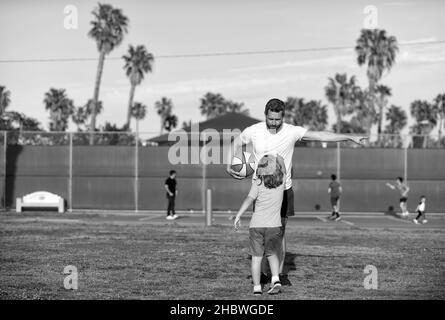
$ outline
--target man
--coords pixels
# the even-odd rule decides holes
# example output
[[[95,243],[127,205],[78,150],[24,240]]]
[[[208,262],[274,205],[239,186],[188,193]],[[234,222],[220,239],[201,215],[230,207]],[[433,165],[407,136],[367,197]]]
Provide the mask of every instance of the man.
[[[407,209],[407,204],[409,188],[405,182],[403,177],[398,177],[396,181],[396,186],[393,185],[389,183],[385,184],[393,190],[397,188],[400,193],[400,197],[399,204],[402,212],[401,215],[403,217],[408,217],[409,213]]]
[[[165,182],[165,186],[164,186],[167,193],[168,205],[167,211],[167,215],[166,219],[169,220],[173,220],[178,218],[178,217],[175,212],[175,199],[178,193],[176,186],[176,171],[172,169],[169,173],[169,177],[167,178]]]
[[[332,133],[323,131],[309,131],[302,127],[284,123],[285,107],[284,102],[278,99],[270,99],[265,106],[265,121],[253,125],[247,128],[233,141],[228,153],[226,171],[233,177],[237,179],[244,179],[237,172],[231,169],[230,165],[233,154],[243,145],[252,143],[253,147],[253,153],[257,163],[265,154],[273,154],[281,156],[284,160],[286,171],[285,184],[281,214],[283,231],[282,250],[280,257],[280,276],[282,284],[290,284],[287,275],[283,275],[283,270],[286,248],[286,244],[284,232],[288,216],[294,216],[294,196],[292,188],[291,172],[292,166],[292,159],[295,143],[300,140],[305,141],[316,141],[331,142],[350,141],[360,144],[368,137]],[[251,179],[256,178],[255,173]]]
[[[330,200],[332,208],[332,214],[328,219],[336,221],[340,221],[341,218],[339,212],[339,202],[342,191],[342,188],[340,184],[337,180],[337,176],[334,174],[331,175],[331,180],[332,180],[329,185],[328,192],[330,195]]]

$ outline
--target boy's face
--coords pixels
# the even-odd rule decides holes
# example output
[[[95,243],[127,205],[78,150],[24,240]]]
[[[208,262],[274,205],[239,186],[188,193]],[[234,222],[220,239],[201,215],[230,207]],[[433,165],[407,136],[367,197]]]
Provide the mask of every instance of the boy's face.
[[[171,174],[171,178],[174,179],[176,178],[176,173],[172,173],[174,174]]]
[[[425,202],[426,200],[426,198],[422,197],[421,200],[421,202]]]

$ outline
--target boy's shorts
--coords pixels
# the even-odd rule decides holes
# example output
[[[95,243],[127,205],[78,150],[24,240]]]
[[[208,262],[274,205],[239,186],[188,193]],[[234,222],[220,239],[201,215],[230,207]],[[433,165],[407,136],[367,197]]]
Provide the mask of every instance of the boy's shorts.
[[[282,227],[274,227],[270,228],[249,228],[250,255],[257,257],[261,257],[264,255],[269,256],[274,255],[278,255],[281,251],[283,232]]]
[[[400,199],[400,203],[406,203],[407,201],[407,197],[401,197]]]
[[[330,201],[332,206],[337,205],[338,205],[338,202],[340,197],[338,196],[334,197],[330,197]]]

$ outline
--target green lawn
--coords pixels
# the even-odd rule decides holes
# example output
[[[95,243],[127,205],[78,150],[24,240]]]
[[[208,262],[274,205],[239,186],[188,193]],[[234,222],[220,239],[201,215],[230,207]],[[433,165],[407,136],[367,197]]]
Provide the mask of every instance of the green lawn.
[[[284,292],[276,296],[264,295],[258,298],[251,296],[250,267],[247,250],[248,234],[246,227],[235,233],[232,228],[219,226],[205,228],[201,226],[153,225],[146,223],[119,224],[107,223],[53,223],[38,221],[19,222],[0,217],[0,299],[346,299],[445,299],[444,247],[445,239],[443,230],[411,229],[362,229],[340,225],[336,228],[292,227],[287,230],[288,248],[286,266],[292,286],[283,287]],[[79,290],[66,290],[63,286],[63,268],[68,265],[75,265],[79,272]],[[378,268],[378,290],[365,290],[363,284],[365,266],[371,264]]]

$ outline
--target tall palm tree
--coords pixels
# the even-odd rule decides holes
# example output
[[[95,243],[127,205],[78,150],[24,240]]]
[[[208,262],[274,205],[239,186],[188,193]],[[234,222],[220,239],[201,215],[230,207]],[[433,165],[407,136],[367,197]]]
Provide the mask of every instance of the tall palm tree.
[[[359,37],[356,42],[355,50],[357,55],[358,66],[367,65],[367,75],[369,84],[368,89],[370,102],[369,105],[373,110],[375,107],[375,94],[376,86],[385,71],[390,71],[395,62],[396,55],[398,51],[397,39],[393,36],[388,36],[385,30],[377,29],[362,29]]]
[[[9,90],[7,90],[5,86],[0,86],[0,117],[5,112],[11,101],[10,96],[11,95]]]
[[[74,105],[73,100],[69,99],[66,94],[65,89],[56,89],[52,88],[47,92],[45,93],[44,102],[46,110],[49,110],[50,114],[50,131],[65,131],[68,127],[68,121],[70,117],[74,111]]]
[[[147,51],[143,45],[138,45],[135,49],[131,44],[128,50],[128,54],[123,56],[125,63],[124,69],[125,69],[127,77],[129,78],[131,86],[130,92],[129,101],[127,112],[127,118],[125,126],[129,131],[135,90],[136,86],[140,84],[144,78],[144,74],[148,72],[152,72],[152,67],[154,60],[153,55]]]
[[[423,148],[426,148],[427,138],[426,138],[437,124],[437,111],[432,104],[427,101],[421,100],[416,100],[411,103],[410,107],[410,111],[416,122],[412,127],[412,133],[422,135],[420,139],[423,143]]]
[[[156,101],[155,104],[155,109],[156,109],[161,121],[160,134],[162,134],[165,127],[166,120],[171,113],[173,108],[173,105],[172,100],[165,97],[162,97],[160,101]]]
[[[439,94],[434,100],[434,107],[436,110],[438,117],[439,117],[438,130],[439,145],[440,145],[442,138],[442,130],[444,126],[445,110],[445,94]]]
[[[356,80],[355,76],[351,76],[348,81],[347,73],[342,74],[335,74],[334,78],[328,78],[329,83],[325,88],[325,95],[327,99],[334,107],[334,111],[336,115],[336,126],[337,134],[341,132],[342,117],[351,112],[351,106],[353,102],[353,96],[354,90],[356,86]]]
[[[378,111],[379,110],[377,119],[378,123],[378,134],[380,135],[382,132],[382,128],[384,120],[384,109],[386,106],[388,102],[388,97],[390,97],[392,93],[390,88],[384,85],[377,85],[376,90],[376,103],[378,107]]]
[[[99,59],[96,76],[93,100],[93,104],[96,105],[99,99],[99,91],[105,58],[105,56],[122,43],[125,33],[127,33],[128,17],[124,16],[121,9],[117,9],[108,4],[104,4],[98,3],[98,7],[96,7],[92,13],[94,18],[91,22],[92,27],[89,32],[88,35],[96,41],[98,52],[99,50]],[[90,131],[94,133],[96,124],[96,108],[93,108],[93,112],[91,118]],[[90,135],[90,144],[93,144],[93,134]]]

